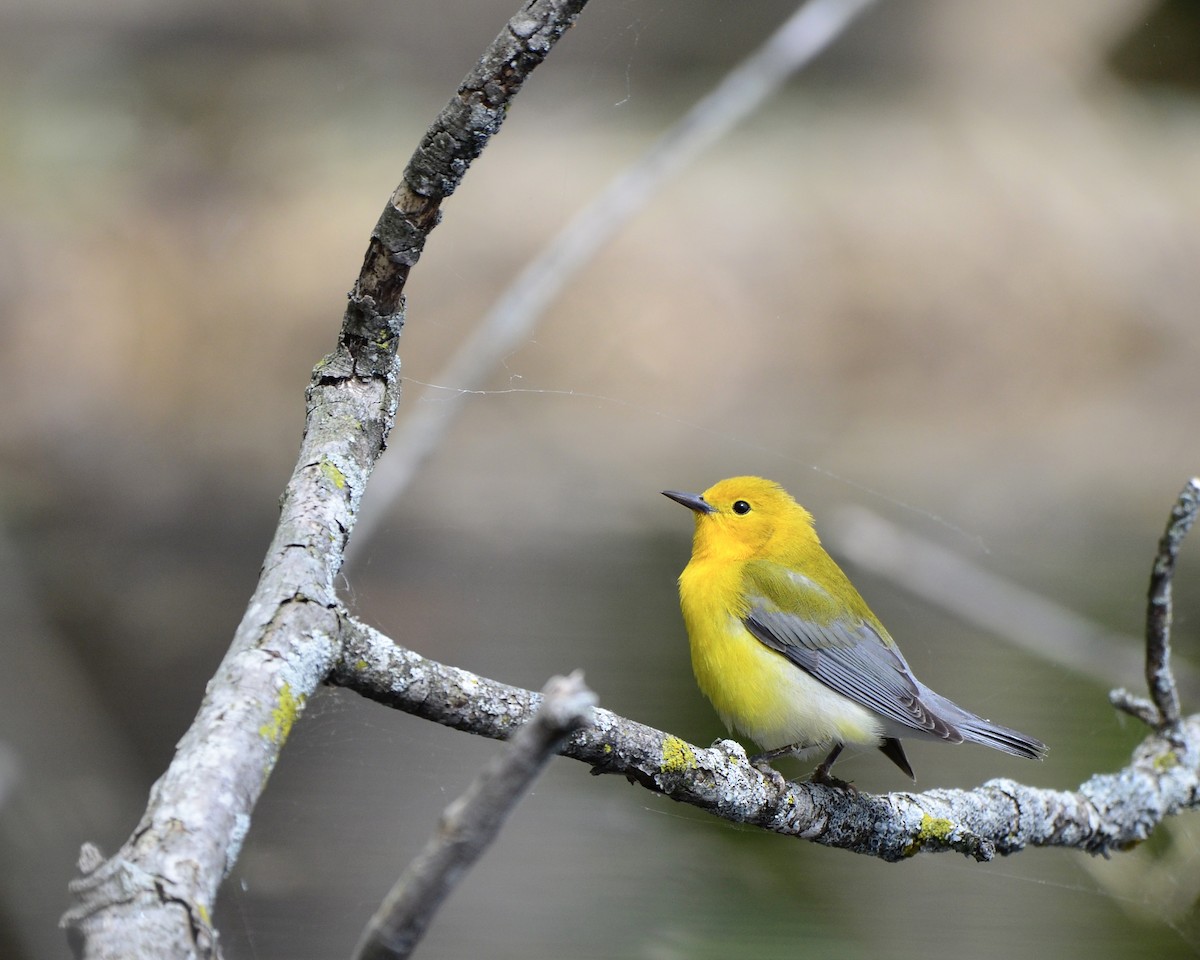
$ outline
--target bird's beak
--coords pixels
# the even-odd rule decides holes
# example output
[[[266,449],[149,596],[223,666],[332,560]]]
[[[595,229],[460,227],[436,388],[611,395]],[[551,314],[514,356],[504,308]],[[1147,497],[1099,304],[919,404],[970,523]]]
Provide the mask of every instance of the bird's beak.
[[[662,491],[663,495],[677,502],[698,514],[705,514],[713,512],[715,508],[704,500],[701,495],[669,490]]]

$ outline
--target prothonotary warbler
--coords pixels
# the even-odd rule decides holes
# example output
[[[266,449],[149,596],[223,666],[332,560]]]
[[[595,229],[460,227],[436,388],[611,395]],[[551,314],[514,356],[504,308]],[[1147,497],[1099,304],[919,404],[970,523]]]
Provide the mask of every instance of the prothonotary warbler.
[[[754,759],[758,764],[791,753],[831,750],[812,776],[814,780],[846,786],[831,776],[829,771],[846,743],[875,745],[911,778],[916,779],[899,740],[903,737],[978,743],[1018,756],[1041,759],[1047,749],[1041,741],[974,715],[925,686],[914,675],[896,643],[819,541],[811,515],[779,485],[755,476],[724,479],[699,495],[665,490],[663,494],[695,512],[693,553],[678,582],[696,680],[728,727],[745,732],[767,752]]]

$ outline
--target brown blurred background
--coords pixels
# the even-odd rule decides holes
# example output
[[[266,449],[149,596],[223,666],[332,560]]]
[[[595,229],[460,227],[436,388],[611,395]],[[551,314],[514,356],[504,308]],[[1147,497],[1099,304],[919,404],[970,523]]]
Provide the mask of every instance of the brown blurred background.
[[[771,104],[663,192],[575,282],[479,397],[424,387],[526,260],[684,109],[791,11],[791,3],[596,2],[522,93],[504,128],[451,201],[410,284],[401,417],[421,403],[466,404],[442,448],[345,573],[343,596],[371,623],[425,654],[525,687],[580,666],[606,707],[705,744],[724,732],[692,683],[673,585],[688,552],[691,519],[657,494],[751,471],[783,481],[821,520],[863,506],[1115,631],[1139,635],[1150,559],[1175,494],[1200,467],[1200,57],[1198,3],[908,0],[880,5]],[[6,415],[0,425],[0,597],[6,617],[0,715],[0,956],[17,960],[67,954],[56,924],[80,841],[114,849],[131,831],[230,638],[254,582],[298,444],[308,371],[331,347],[370,229],[423,129],[516,5],[498,0],[333,3],[5,0],[0,11],[0,357]],[[1197,827],[1183,817],[1132,854],[1094,863],[1074,852],[1036,851],[986,866],[944,856],[893,866],[732,827],[566,761],[556,762],[434,927],[422,957],[561,957],[1166,957],[1199,953]],[[481,762],[501,748],[328,691],[314,701],[284,754],[217,911],[229,958],[346,956],[374,905]],[[913,745],[920,786],[971,786],[998,775],[1061,789],[1122,765],[1142,732],[1106,706],[1107,685],[1013,648],[864,571],[849,570],[926,682],[974,709],[1048,740],[1051,758],[1039,766],[979,749]],[[1178,578],[1177,641],[1180,655],[1195,657],[1200,549],[1188,543]],[[895,770],[870,751],[841,770],[868,790],[905,789]]]

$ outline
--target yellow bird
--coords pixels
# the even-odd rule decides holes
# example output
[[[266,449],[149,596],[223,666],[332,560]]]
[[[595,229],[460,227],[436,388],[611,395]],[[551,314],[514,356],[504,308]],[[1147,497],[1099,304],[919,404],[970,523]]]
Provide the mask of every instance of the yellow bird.
[[[875,745],[911,778],[916,779],[899,740],[903,737],[978,743],[1018,756],[1040,759],[1047,749],[1041,741],[980,718],[931,690],[916,678],[891,636],[820,543],[811,516],[778,483],[749,475],[722,480],[699,495],[670,490],[662,493],[696,513],[692,556],[678,581],[696,681],[727,726],[744,732],[768,752],[754,758],[757,764],[792,753],[831,750],[813,774],[813,780],[845,786],[829,772],[846,743]]]

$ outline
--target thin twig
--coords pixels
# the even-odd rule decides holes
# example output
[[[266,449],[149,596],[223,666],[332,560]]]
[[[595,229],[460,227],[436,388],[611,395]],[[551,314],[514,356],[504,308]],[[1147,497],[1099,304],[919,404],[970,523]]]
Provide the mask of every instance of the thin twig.
[[[917,596],[1035,656],[1108,686],[1125,681],[1143,668],[1142,642],[1137,636],[1113,632],[1061,604],[973,563],[970,559],[858,506],[835,512],[829,529],[838,551],[858,567],[884,577]],[[1200,692],[1200,672],[1188,661],[1175,660],[1175,673],[1185,690]]]
[[[641,210],[660,187],[752,113],[792,75],[824,51],[873,0],[813,0],[802,5],[779,29],[723,79],[563,228],[523,270],[435,378],[435,383],[466,392],[482,388],[493,368],[527,338],[549,304],[610,239]],[[391,454],[381,462],[361,511],[355,539],[348,550],[348,562],[361,554],[389,510],[434,451],[464,405],[459,402],[414,405],[394,434]]]
[[[1182,541],[1192,526],[1200,509],[1200,478],[1192,478],[1184,487],[1172,509],[1171,516],[1161,540],[1152,570],[1149,589],[1146,628],[1146,678],[1152,700],[1158,712],[1158,727],[1161,732],[1180,723],[1180,701],[1171,665],[1172,584],[1176,561]]]
[[[505,820],[546,764],[570,734],[590,723],[597,696],[584,685],[580,671],[565,677],[553,677],[543,690],[541,704],[529,722],[521,726],[511,738],[509,749],[489,764],[467,790],[446,808],[436,833],[405,871],[369,923],[355,954],[357,960],[400,960],[410,956],[443,901],[494,840]]]

